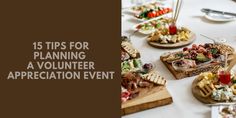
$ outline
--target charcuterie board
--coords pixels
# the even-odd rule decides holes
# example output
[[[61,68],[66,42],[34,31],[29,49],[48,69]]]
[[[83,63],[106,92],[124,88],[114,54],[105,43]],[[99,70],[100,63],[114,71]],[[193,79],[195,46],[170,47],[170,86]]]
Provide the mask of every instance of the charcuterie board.
[[[125,115],[141,111],[152,108],[159,106],[168,105],[166,104],[171,104],[173,101],[171,96],[165,87],[161,86],[157,86],[150,89],[145,89],[141,92],[139,96],[135,98],[124,103],[122,103],[121,108],[121,114],[124,115]]]
[[[196,38],[196,34],[187,28],[185,27],[180,27],[176,28],[176,31],[172,33],[172,30],[169,28],[172,26],[170,22],[167,26],[169,27],[167,28],[164,24],[165,27],[160,28],[148,36],[147,39],[148,44],[154,47],[159,48],[177,48],[185,46],[190,44],[194,42]]]
[[[236,60],[236,54],[234,54],[230,56],[232,56],[232,60],[229,64],[229,66],[226,65],[223,69],[223,67],[219,67],[214,71],[204,72],[197,76],[195,80],[193,81],[192,86],[192,92],[195,98],[204,103],[207,104],[223,103],[228,102],[236,102],[236,76],[235,71],[232,70],[232,68],[236,63],[235,58]]]
[[[199,74],[202,72],[204,72],[208,71],[213,70],[215,66],[219,65],[221,66],[224,64],[222,63],[214,63],[208,64],[203,67],[195,69],[196,70],[191,70],[183,72],[179,71],[176,71],[171,64],[166,62],[167,61],[164,61],[162,57],[160,58],[161,60],[165,65],[168,69],[173,75],[177,80],[182,79],[187,77],[191,77]]]
[[[227,73],[222,70],[223,71],[218,72],[218,74],[213,72],[208,72],[202,73],[193,81],[192,86],[192,92],[193,96],[201,102],[206,104],[225,103],[236,102],[236,80],[234,72],[228,73]],[[228,74],[228,80],[226,77]],[[224,75],[222,76],[223,73],[221,72],[224,72]],[[220,76],[219,73],[222,73]]]
[[[194,42],[196,38],[196,34],[192,32],[191,31],[189,39],[187,41],[183,41],[176,43],[171,43],[163,44],[155,42],[149,41],[148,42],[149,45],[157,48],[169,49],[172,48],[177,48],[181,47],[186,46]]]
[[[195,79],[192,84],[192,93],[195,98],[203,103],[208,104],[212,104],[217,103],[217,102],[209,97],[202,97],[201,92],[200,94],[200,90],[197,86],[198,81],[199,83],[198,79]]]
[[[188,77],[194,76],[200,74],[200,73],[210,71],[215,69],[215,67],[224,65],[224,55],[227,51],[228,55],[228,62],[232,61],[232,54],[234,53],[234,49],[231,47],[227,45],[221,44],[213,44],[209,43],[209,44],[200,45],[198,46],[194,44],[191,48],[185,48],[181,51],[170,53],[166,53],[161,56],[160,59],[165,65],[173,75],[176,79],[182,79]]]
[[[157,73],[153,68],[154,65],[150,63],[143,64],[140,58],[140,54],[139,51],[132,46],[131,42],[128,41],[127,37],[122,37],[123,40],[121,44],[121,114],[124,115],[152,108],[154,107],[166,105],[172,103],[172,98],[165,86],[167,82],[165,78]]]

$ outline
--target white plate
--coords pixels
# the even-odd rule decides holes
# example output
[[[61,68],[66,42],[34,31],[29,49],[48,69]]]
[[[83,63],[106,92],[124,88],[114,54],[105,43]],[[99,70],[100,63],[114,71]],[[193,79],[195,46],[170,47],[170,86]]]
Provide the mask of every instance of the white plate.
[[[147,21],[155,19],[158,19],[169,14],[172,14],[173,12],[173,8],[172,11],[163,15],[153,18],[146,20],[148,19],[141,19],[136,17],[136,15],[139,15],[141,13],[136,11],[136,12],[133,11],[134,14],[133,17],[138,20],[144,22],[142,21]],[[161,8],[171,8],[171,6],[169,5],[163,5],[165,4],[161,5]]]
[[[206,18],[212,21],[225,22],[233,21],[236,20],[236,17],[228,15],[223,14],[209,13],[205,15],[205,19]]]
[[[220,116],[219,111],[219,107],[221,106],[212,106],[211,111],[211,118],[219,118]]]
[[[160,5],[160,7],[165,7],[166,5],[160,2],[156,2],[150,1],[152,2],[147,2],[141,5],[139,5],[135,6],[135,5],[130,8],[129,11],[129,12],[134,13],[138,13],[141,12],[137,10],[133,10],[133,7],[139,7],[145,5],[147,5],[155,3]]]
[[[220,115],[220,111],[222,111],[222,109],[229,106],[230,105],[227,105],[223,106],[212,106],[211,111],[211,118],[223,118],[221,114]],[[229,118],[233,117],[231,116],[229,117]],[[227,118],[228,118],[228,117],[227,117]]]
[[[139,32],[143,34],[148,35],[156,31],[156,29],[148,30],[138,30],[136,27],[142,24],[144,24],[152,21],[155,20],[162,18],[170,18],[170,16],[171,18],[170,13],[166,13],[168,14],[162,15],[161,16],[145,21],[144,21],[138,24],[134,25],[134,27],[132,29],[136,31],[137,29],[138,31]]]

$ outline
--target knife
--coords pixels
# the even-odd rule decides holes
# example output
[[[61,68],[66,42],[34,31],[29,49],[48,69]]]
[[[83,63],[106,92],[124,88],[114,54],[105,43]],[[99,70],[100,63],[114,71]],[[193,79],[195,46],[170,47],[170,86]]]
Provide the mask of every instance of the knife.
[[[210,13],[223,14],[227,15],[234,16],[236,17],[236,13],[227,12],[215,10],[210,9],[206,8],[202,8],[201,11],[205,13]]]

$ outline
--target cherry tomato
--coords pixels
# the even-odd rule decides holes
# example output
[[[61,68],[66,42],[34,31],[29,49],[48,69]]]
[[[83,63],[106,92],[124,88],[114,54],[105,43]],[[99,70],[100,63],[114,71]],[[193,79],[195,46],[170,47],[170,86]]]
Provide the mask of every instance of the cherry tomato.
[[[165,9],[162,10],[163,14],[167,13]]]
[[[156,12],[156,16],[160,16],[159,12],[157,10]]]
[[[147,16],[149,17],[147,18],[151,18],[156,17],[156,12],[149,12]]]
[[[163,10],[165,13],[168,13],[169,11],[167,8]]]
[[[147,16],[149,17],[147,18],[152,18],[153,16],[152,12],[149,12]]]
[[[166,9],[169,13],[171,10],[171,8],[166,8]]]
[[[156,17],[156,12],[154,11],[152,12],[154,17]]]

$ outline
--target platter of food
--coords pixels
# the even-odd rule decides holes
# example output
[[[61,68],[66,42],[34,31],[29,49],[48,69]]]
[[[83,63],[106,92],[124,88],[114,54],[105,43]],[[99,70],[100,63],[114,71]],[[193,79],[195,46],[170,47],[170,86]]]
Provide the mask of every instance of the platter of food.
[[[227,52],[227,62],[229,63],[233,58],[234,48],[228,45],[223,44],[205,43],[207,44],[199,45],[194,44],[190,47],[187,47],[183,48],[183,50],[175,52],[163,53],[165,54],[161,55],[160,59],[174,76],[177,79],[182,79],[186,77],[189,77],[197,75],[203,72],[211,71],[217,69],[218,66],[221,66],[225,64],[225,55]]]
[[[159,48],[176,48],[185,46],[190,44],[193,43],[196,38],[196,37],[195,33],[194,33],[188,29],[184,27],[180,27],[173,31],[171,28],[171,24],[167,24],[163,27],[162,27],[154,32],[155,33],[150,34],[147,39],[148,44],[154,47]]]
[[[141,60],[140,59],[140,54],[132,45],[129,41],[125,41],[123,40],[121,44],[121,104],[121,114],[124,115],[144,110],[159,106],[161,106],[169,104],[173,102],[171,96],[165,87],[166,83],[167,83],[165,78],[158,74],[153,68],[153,64],[149,63],[143,64]]]
[[[218,69],[206,72],[204,72],[197,76],[197,78],[193,81],[192,86],[192,92],[195,97],[196,98],[200,101],[207,104],[223,103],[227,103],[230,102],[236,103],[236,73],[230,69],[236,64],[236,54],[233,54],[232,57],[232,61],[230,61],[229,66],[226,65],[228,65],[226,61],[227,61],[227,54],[225,58],[226,58],[224,68],[219,66]]]
[[[157,19],[172,12],[172,9],[168,7],[166,7],[158,6],[157,8],[153,9],[149,9],[139,12],[135,13],[134,16],[135,18],[141,21],[144,21],[152,19]]]
[[[230,104],[232,105],[227,105],[213,106],[212,109],[211,114],[211,118],[235,118],[236,116],[236,105],[234,104]]]
[[[134,30],[137,31],[138,31],[143,34],[147,35],[153,33],[157,30],[163,29],[165,26],[170,24],[173,20],[170,18],[162,17],[158,19],[149,20],[138,24],[133,27]]]
[[[208,72],[201,73],[193,82],[192,87],[192,92],[195,97],[200,101],[207,104],[211,104],[219,102],[221,103],[224,102],[235,102],[236,98],[235,93],[236,95],[235,86],[236,86],[235,82],[235,74],[233,73],[226,73],[222,71],[218,73]]]
[[[202,73],[193,81],[192,86],[192,92],[196,99],[206,104],[210,104],[226,102],[236,102],[236,82],[235,73],[231,72],[231,73],[226,71],[220,70],[216,73],[212,72],[206,72]]]
[[[163,6],[163,4],[159,2],[150,2],[142,5],[136,6],[135,6],[131,8],[132,11],[138,13],[136,12],[141,12],[146,11],[152,9],[158,9],[158,7]]]

